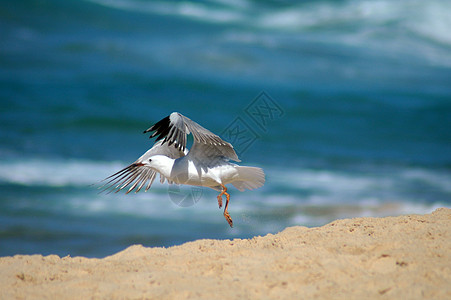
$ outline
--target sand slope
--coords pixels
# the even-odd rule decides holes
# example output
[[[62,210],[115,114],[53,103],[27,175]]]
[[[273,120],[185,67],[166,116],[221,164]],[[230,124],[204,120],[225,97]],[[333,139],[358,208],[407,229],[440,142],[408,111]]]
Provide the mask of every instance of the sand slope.
[[[201,240],[169,248],[146,248],[136,245],[105,259],[94,259],[36,255],[7,257],[0,258],[0,299],[40,299],[131,299],[150,298],[181,299],[185,298],[222,299],[272,298],[283,299],[295,298],[336,299],[451,299],[451,209],[441,208],[431,214],[381,218],[362,218],[338,220],[319,228],[291,227],[278,234],[244,240]]]

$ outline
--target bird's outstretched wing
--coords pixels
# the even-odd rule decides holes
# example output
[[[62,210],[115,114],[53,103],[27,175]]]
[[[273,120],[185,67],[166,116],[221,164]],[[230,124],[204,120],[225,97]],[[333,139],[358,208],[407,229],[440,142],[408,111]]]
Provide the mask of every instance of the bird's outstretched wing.
[[[165,144],[161,141],[157,141],[154,146],[145,153],[133,163],[114,174],[104,179],[107,182],[101,186],[102,192],[109,190],[109,192],[115,191],[116,193],[130,186],[126,193],[127,194],[134,190],[136,188],[136,193],[138,192],[146,185],[145,191],[147,191],[151,186],[156,176],[157,172],[148,166],[148,158],[154,155],[164,155],[174,159],[176,159],[185,155],[185,153],[179,149]],[[165,178],[160,174],[161,178],[160,180],[163,184]],[[171,181],[166,178],[169,182]]]
[[[186,150],[186,135],[192,133],[194,140],[193,149],[196,143],[201,144],[208,145],[208,147],[197,147],[198,149],[202,148],[202,150],[207,149],[214,152],[207,154],[210,155],[224,156],[222,157],[236,161],[240,161],[234,150],[232,145],[190,119],[177,112],[173,112],[168,116],[158,122],[143,132],[145,133],[154,131],[149,138],[157,136],[157,141],[163,139],[162,145],[166,143],[170,145],[174,144],[175,148],[182,150]]]

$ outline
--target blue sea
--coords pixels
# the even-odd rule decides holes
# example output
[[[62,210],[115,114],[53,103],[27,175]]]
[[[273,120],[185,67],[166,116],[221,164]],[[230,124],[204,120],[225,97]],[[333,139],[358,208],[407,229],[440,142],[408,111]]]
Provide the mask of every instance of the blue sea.
[[[402,214],[429,213],[439,207],[451,207],[451,2],[447,0],[366,0],[282,1],[220,0],[198,1],[94,0],[2,0],[0,6],[0,256],[20,254],[50,254],[95,257],[105,257],[134,244],[166,247],[204,238],[224,239],[245,238],[279,232],[289,226],[320,226],[339,218],[396,216]],[[230,187],[231,200],[229,208],[235,227],[229,227],[217,203],[215,191],[204,188],[169,186],[156,181],[148,193],[100,193],[101,180],[131,163],[152,146],[154,141],[141,132],[173,111],[182,113],[233,144],[243,164],[265,169],[266,183],[262,189],[242,192]]]

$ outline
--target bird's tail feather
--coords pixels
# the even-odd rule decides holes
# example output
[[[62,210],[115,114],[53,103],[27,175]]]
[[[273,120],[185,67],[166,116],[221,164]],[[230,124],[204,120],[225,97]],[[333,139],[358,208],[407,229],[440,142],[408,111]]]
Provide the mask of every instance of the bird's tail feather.
[[[265,175],[264,171],[260,168],[256,167],[238,166],[236,168],[239,174],[239,180],[231,183],[239,190],[243,191],[247,189],[251,190],[263,186],[265,182]]]

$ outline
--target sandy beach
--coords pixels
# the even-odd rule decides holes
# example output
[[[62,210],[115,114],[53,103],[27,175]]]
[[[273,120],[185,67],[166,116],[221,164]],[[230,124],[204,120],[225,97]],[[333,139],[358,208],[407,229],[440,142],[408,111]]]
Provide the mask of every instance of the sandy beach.
[[[451,209],[441,208],[430,214],[380,218],[361,218],[338,220],[319,228],[291,227],[277,234],[242,240],[200,240],[168,248],[147,248],[140,245],[134,245],[114,255],[101,259],[33,255],[29,256],[0,257],[0,299],[7,299],[197,299],[253,299],[257,298],[298,299],[451,299]]]

